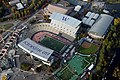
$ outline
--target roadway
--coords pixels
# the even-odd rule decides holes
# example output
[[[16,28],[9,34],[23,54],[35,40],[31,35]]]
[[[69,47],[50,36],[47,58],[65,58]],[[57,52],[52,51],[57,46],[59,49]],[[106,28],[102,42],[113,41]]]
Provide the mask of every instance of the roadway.
[[[34,18],[35,15],[39,13],[39,10],[37,10],[36,13],[31,16],[31,17],[24,21],[20,21],[8,30],[14,31],[18,29],[21,29],[25,26],[23,25],[28,25],[29,23],[28,22],[33,18]],[[9,37],[12,32],[5,32],[2,34],[3,38],[4,39],[8,38],[8,35]],[[8,22],[4,22],[0,23],[0,24],[4,23],[2,24],[8,24],[6,23]],[[14,22],[12,23],[16,23],[16,20],[15,22],[11,21],[9,22],[8,23]],[[1,39],[0,43],[2,41]]]

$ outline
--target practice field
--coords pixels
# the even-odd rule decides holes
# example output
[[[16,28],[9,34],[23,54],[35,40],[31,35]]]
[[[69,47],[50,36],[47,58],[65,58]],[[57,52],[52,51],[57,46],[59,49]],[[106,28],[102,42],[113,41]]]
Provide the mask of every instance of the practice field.
[[[44,37],[39,43],[46,47],[56,51],[58,52],[63,48],[65,44],[62,42],[56,39],[52,38],[48,36],[44,36]]]
[[[95,44],[84,41],[80,47],[79,46],[78,51],[79,53],[88,54],[94,54],[96,51],[97,53],[97,51],[99,48],[99,46],[95,45]]]
[[[76,79],[78,76],[79,75],[83,73],[84,69],[85,69],[91,64],[86,60],[84,60],[86,59],[78,55],[74,55],[76,56],[72,56],[74,57],[69,61],[67,65],[58,72],[57,75],[60,79],[61,80],[76,80]]]
[[[84,60],[86,59],[78,55],[76,55],[68,62],[70,66],[70,67],[76,71],[78,75],[82,73],[83,73],[83,71],[89,64],[90,63],[86,60]]]

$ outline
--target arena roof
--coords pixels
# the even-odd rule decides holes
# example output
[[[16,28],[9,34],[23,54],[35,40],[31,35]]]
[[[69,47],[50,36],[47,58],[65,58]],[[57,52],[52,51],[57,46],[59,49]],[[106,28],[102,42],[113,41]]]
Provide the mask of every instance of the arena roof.
[[[28,38],[24,40],[18,44],[19,47],[27,52],[32,55],[42,60],[47,61],[48,61],[49,57],[52,55],[53,51],[54,50],[49,49],[38,44]]]
[[[50,17],[50,19],[56,20],[68,25],[73,26],[71,27],[77,28],[80,23],[81,25],[81,21],[71,17],[67,15],[62,14],[54,12]]]
[[[114,18],[114,17],[111,16],[106,14],[101,14],[98,18],[95,23],[91,28],[89,31],[89,33],[91,33],[95,34],[99,36],[103,36],[111,23]]]

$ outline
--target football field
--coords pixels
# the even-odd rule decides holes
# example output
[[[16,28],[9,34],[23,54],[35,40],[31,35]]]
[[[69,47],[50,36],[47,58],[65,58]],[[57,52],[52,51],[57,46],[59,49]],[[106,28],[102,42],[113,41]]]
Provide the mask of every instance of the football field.
[[[49,48],[58,52],[63,48],[65,44],[62,42],[58,40],[48,36],[45,36],[39,43],[48,48]]]

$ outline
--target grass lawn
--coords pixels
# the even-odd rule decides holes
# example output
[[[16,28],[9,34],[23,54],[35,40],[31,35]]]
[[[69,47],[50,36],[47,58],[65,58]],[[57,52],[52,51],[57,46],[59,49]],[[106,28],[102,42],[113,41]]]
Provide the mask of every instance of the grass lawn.
[[[95,62],[95,58],[97,57],[93,56],[89,56],[91,57],[85,56],[84,58],[90,63],[94,63]]]
[[[45,46],[58,52],[64,47],[64,43],[62,43],[62,42],[50,37],[46,36],[41,42],[40,40],[40,44],[41,44]]]
[[[79,54],[80,53],[87,54],[94,54],[99,48],[99,47],[93,44],[92,43],[90,48],[83,48],[81,45],[78,49]]]

